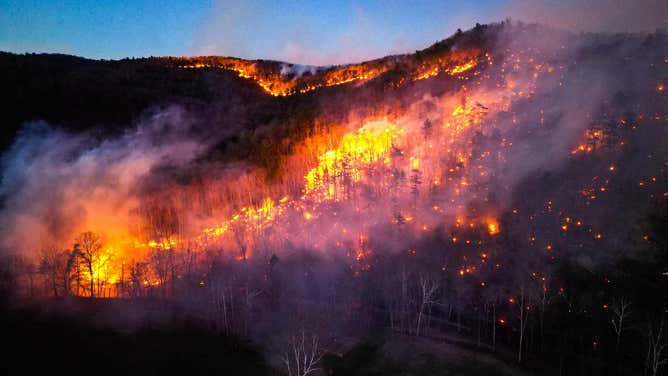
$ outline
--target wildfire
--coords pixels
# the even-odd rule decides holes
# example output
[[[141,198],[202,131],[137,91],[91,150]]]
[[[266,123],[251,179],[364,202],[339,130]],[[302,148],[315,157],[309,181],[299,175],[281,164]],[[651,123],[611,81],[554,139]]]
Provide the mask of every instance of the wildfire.
[[[299,246],[321,249],[338,248],[360,271],[371,266],[374,254],[365,236],[349,224],[366,228],[386,224],[402,236],[423,236],[446,226],[451,249],[471,249],[467,259],[452,271],[462,277],[484,269],[472,264],[501,267],[492,248],[501,232],[498,209],[485,185],[496,174],[492,166],[508,167],[506,151],[513,148],[513,140],[501,131],[493,115],[501,112],[514,128],[522,119],[509,110],[513,101],[529,99],[537,79],[558,69],[528,58],[529,83],[510,74],[518,70],[518,57],[500,67],[506,76],[492,89],[477,89],[467,81],[458,95],[433,101],[435,110],[421,111],[419,116],[402,118],[402,110],[389,111],[391,120],[361,119],[359,123],[346,124],[347,133],[341,132],[342,125],[329,137],[313,136],[313,146],[295,170],[285,186],[237,195],[234,188],[220,192],[213,209],[185,231],[136,233],[127,231],[109,240],[104,252],[93,263],[92,272],[82,272],[81,278],[103,286],[129,280],[130,268],[152,257],[159,260],[182,250],[194,251],[222,249],[230,260],[246,261],[253,258],[268,245],[292,242],[301,235]],[[437,57],[427,56],[417,64],[399,58],[321,69],[301,77],[283,74],[267,62],[213,57],[180,59],[179,67],[185,69],[223,69],[257,83],[268,95],[287,96],[328,87],[372,80],[398,67],[407,72],[398,83],[410,82],[448,75],[464,80],[485,74],[484,65],[492,66],[491,56],[479,60],[479,50]],[[564,150],[565,156],[593,153],[611,141],[613,134],[600,126],[593,126],[582,134],[575,147]],[[589,228],[582,221],[566,217],[550,200],[544,212],[558,214],[564,221],[556,222],[554,229],[562,239]],[[581,191],[588,201],[612,192],[601,179]],[[527,236],[530,245],[554,254],[564,248],[560,243],[547,243],[531,233]],[[166,282],[150,273],[133,282],[148,286],[163,286]],[[614,177],[618,167],[608,162],[602,166],[606,178]],[[512,209],[513,219],[525,216],[523,209]],[[325,234],[309,234],[317,226],[326,227]],[[589,229],[589,238],[602,239],[602,234]],[[647,189],[653,184],[646,179],[637,184]],[[542,109],[535,122],[543,124]],[[471,200],[482,204],[477,207],[470,206]],[[409,255],[419,253],[411,247]],[[484,287],[493,282],[478,282]]]
[[[409,68],[413,63],[409,57],[399,57],[380,59],[362,64],[354,64],[325,68],[316,68],[314,74],[298,76],[285,74],[269,62],[257,61],[250,61],[241,59],[211,56],[203,57],[180,58],[178,67],[182,69],[221,69],[235,72],[239,77],[252,80],[268,94],[273,96],[280,97],[307,93],[323,87],[337,86],[351,83],[368,81],[398,67]],[[443,73],[453,76],[458,76],[475,68],[478,64],[477,56],[481,53],[476,50],[461,52],[450,52],[443,56],[434,57],[416,69],[412,81],[423,80]],[[394,85],[400,85],[406,81],[402,79]]]
[[[306,197],[312,197],[318,200],[337,200],[342,197],[343,179],[349,179],[356,182],[363,178],[371,166],[379,162],[384,163],[389,162],[388,157],[394,142],[401,132],[391,124],[384,122],[370,124],[371,128],[380,126],[381,131],[374,131],[363,128],[355,133],[345,135],[341,141],[338,148],[329,150],[319,157],[319,163],[306,174],[304,192]]]
[[[489,220],[488,219],[487,228],[490,235],[497,235],[500,231],[499,226],[497,221],[493,219]]]

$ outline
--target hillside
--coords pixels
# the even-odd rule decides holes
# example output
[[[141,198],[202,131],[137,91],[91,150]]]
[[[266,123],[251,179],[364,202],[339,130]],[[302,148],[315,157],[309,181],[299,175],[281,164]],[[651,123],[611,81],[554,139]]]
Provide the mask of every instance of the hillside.
[[[284,348],[331,354],[332,368],[373,372],[379,363],[402,373],[389,352],[410,335],[427,358],[458,346],[539,374],[619,374],[656,373],[665,354],[659,351],[668,299],[667,217],[668,169],[668,35],[660,31],[650,34],[576,34],[540,26],[505,21],[460,32],[421,51],[341,66],[311,67],[282,62],[222,57],[162,57],[101,61],[61,55],[0,55],[1,100],[9,105],[3,137],[0,231],[2,294],[25,304],[49,307],[69,299],[137,303],[134,309],[111,305],[104,321],[153,321],[143,307],[163,304],[165,314],[254,342],[266,353],[268,363],[280,368]],[[340,338],[359,339],[364,360],[341,349]],[[388,344],[366,351],[362,340],[383,332]],[[428,370],[418,355],[410,360],[416,370]]]

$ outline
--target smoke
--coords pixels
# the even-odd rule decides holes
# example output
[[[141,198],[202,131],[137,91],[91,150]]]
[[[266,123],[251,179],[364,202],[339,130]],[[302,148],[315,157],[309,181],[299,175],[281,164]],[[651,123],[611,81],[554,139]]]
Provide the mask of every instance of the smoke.
[[[11,253],[31,254],[50,244],[67,249],[79,233],[90,230],[105,235],[105,243],[124,258],[123,247],[140,257],[137,249],[176,249],[205,255],[212,251],[231,259],[271,260],[271,255],[287,256],[304,251],[339,261],[359,273],[373,268],[374,256],[447,249],[451,254],[439,258],[446,266],[464,271],[483,266],[464,253],[472,246],[474,254],[501,247],[501,239],[527,252],[522,261],[540,257],[544,248],[593,247],[592,241],[602,232],[612,244],[627,233],[620,224],[610,223],[610,217],[597,203],[616,203],[615,211],[623,210],[621,190],[596,199],[579,192],[607,188],[598,183],[634,184],[640,176],[650,177],[657,163],[639,164],[622,173],[608,169],[640,136],[630,136],[639,118],[628,111],[663,117],[661,102],[655,102],[657,77],[652,64],[663,61],[667,47],[647,47],[644,37],[585,37],[536,26],[503,25],[474,30],[486,54],[479,55],[475,69],[464,75],[444,74],[433,80],[416,81],[401,96],[405,106],[393,108],[391,98],[378,104],[390,108],[386,116],[358,117],[354,113],[373,113],[355,103],[347,125],[305,138],[282,165],[282,176],[277,182],[266,182],[264,171],[241,164],[221,167],[202,158],[217,138],[195,131],[191,116],[176,107],[153,116],[119,137],[99,139],[92,134],[69,134],[40,123],[27,126],[2,160],[2,248]],[[587,229],[564,238],[560,223],[566,217],[581,220]],[[604,152],[587,157],[572,153],[584,142],[592,142]],[[620,139],[602,133],[595,142],[587,139],[589,130],[615,128]],[[662,139],[650,130],[642,139],[650,150],[665,150],[651,141]],[[322,95],[323,109],[337,108],[330,97]],[[565,180],[556,182],[542,177],[566,175]],[[514,255],[501,254],[497,263],[503,264]],[[466,49],[466,44],[456,44],[453,50]],[[177,176],[188,170],[188,180]]]
[[[443,71],[414,82],[402,69],[363,83],[316,90],[290,98],[264,98],[271,106],[256,105],[227,97],[214,105],[224,122],[173,108],[154,114],[119,136],[100,138],[95,133],[71,134],[44,123],[28,124],[2,159],[0,237],[3,254],[33,255],[52,245],[70,259],[74,239],[85,230],[101,234],[111,257],[104,260],[105,269],[90,278],[98,287],[79,286],[80,270],[62,266],[50,293],[140,298],[170,295],[186,316],[212,321],[218,330],[250,337],[265,345],[283,333],[308,328],[327,338],[362,334],[382,319],[409,330],[426,284],[432,280],[441,303],[472,319],[480,318],[480,307],[494,301],[500,317],[512,318],[517,309],[504,303],[517,285],[555,294],[563,284],[550,278],[557,260],[574,260],[586,268],[595,269],[628,249],[644,233],[628,223],[638,223],[668,191],[664,172],[668,149],[665,133],[668,99],[657,85],[667,81],[668,40],[665,35],[578,35],[541,26],[501,24],[478,28],[455,36],[452,50],[418,54],[417,70],[446,54],[474,48],[475,65],[459,74]],[[222,147],[232,151],[251,144],[275,159],[273,148],[294,141],[293,129],[303,133],[289,156],[278,162],[277,178],[266,179],[267,171],[244,163],[212,162],[211,152],[220,140],[247,139]],[[142,321],[156,314],[170,316],[164,305],[151,310],[149,298],[145,313],[139,305],[110,310],[111,322]],[[302,120],[301,105],[314,106],[315,124],[284,125],[266,113],[284,106]],[[282,65],[282,74],[299,74],[311,67]],[[404,84],[388,89],[378,83],[393,75]],[[285,133],[278,140],[265,137],[273,126]],[[323,124],[334,117],[343,124]],[[59,282],[76,275],[76,283]]]
[[[668,3],[660,0],[593,0],[579,1],[575,0],[559,1],[544,0],[540,1],[528,0],[514,0],[509,2],[503,13],[516,19],[528,22],[536,22],[575,31],[600,32],[652,32],[657,29],[668,27],[668,21],[665,16],[668,12]]]
[[[193,54],[234,56],[250,59],[268,59],[308,65],[326,66],[359,62],[425,47],[426,43],[439,40],[446,36],[442,22],[425,18],[437,13],[454,12],[448,4],[436,4],[436,11],[431,4],[420,4],[408,10],[401,3],[385,2],[374,4],[343,3],[339,4],[313,4],[255,1],[238,2],[221,0],[215,2],[198,34]],[[406,18],[408,13],[414,19],[405,26],[398,21]],[[427,26],[430,31],[427,40],[419,38],[428,32],[420,31]],[[466,4],[457,4],[456,8],[471,8]],[[452,27],[455,22],[447,22]],[[454,32],[454,27],[446,33]]]
[[[439,2],[415,2],[409,5],[398,2],[386,2],[366,4],[338,4],[334,6],[312,6],[308,4],[270,4],[260,1],[237,2],[221,1],[215,2],[194,43],[196,47],[192,53],[209,55],[214,54],[256,59],[272,59],[302,64],[321,65],[346,64],[423,48],[432,42],[443,39],[458,29],[471,27],[476,23],[490,23],[506,17],[525,22],[535,22],[575,32],[648,32],[667,27],[668,4],[660,0],[589,0],[585,1],[521,0],[488,2],[482,5],[461,1]]]
[[[139,205],[141,188],[152,171],[162,166],[180,167],[190,162],[202,151],[204,143],[191,137],[188,116],[179,109],[173,108],[153,116],[118,138],[99,139],[92,134],[71,134],[42,123],[29,124],[22,130],[13,146],[4,155],[2,163],[2,184],[0,188],[4,205],[2,209],[2,248],[12,253],[33,254],[42,247],[52,244],[66,248],[81,231],[93,231],[105,234],[109,241],[128,236],[129,224],[133,222],[130,214]]]

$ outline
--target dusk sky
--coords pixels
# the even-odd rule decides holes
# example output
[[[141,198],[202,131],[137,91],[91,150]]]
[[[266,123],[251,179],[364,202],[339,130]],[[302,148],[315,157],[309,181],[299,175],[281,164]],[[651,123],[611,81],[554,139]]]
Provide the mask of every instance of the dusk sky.
[[[533,1],[526,0],[380,1],[367,0],[327,2],[323,1],[199,1],[110,1],[106,0],[82,1],[0,0],[0,50],[19,53],[30,52],[57,52],[87,57],[112,59],[144,56],[225,55],[254,59],[263,58],[318,65],[345,63],[421,49],[452,34],[457,28],[468,29],[477,23],[500,21],[507,17],[529,21],[536,21],[576,30],[599,31],[653,31],[668,24],[668,1],[645,0]]]

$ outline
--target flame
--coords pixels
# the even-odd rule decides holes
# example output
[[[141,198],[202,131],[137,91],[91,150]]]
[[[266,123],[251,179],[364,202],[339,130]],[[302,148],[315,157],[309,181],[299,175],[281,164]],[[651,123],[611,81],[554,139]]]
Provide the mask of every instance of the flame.
[[[452,64],[451,62],[438,59],[426,63],[419,67],[413,80],[416,81],[427,79],[443,73],[454,76],[464,73],[476,67],[478,63],[477,60],[472,58],[467,61],[460,64]]]
[[[222,69],[234,72],[241,78],[252,80],[268,94],[273,96],[280,97],[307,93],[323,87],[332,87],[357,82],[363,82],[371,80],[395,68],[413,64],[409,57],[391,58],[380,59],[362,64],[352,64],[328,68],[320,68],[315,74],[296,77],[283,74],[269,63],[260,61],[250,61],[242,59],[210,56],[212,57],[194,57],[177,59],[178,67],[182,69]],[[417,67],[411,81],[418,81],[433,77],[443,73],[453,76],[458,76],[475,68],[478,64],[479,50],[468,50],[463,52],[450,52],[442,56],[436,56]],[[402,85],[406,80],[402,78],[394,86]],[[486,60],[491,64],[488,55]]]
[[[498,223],[495,219],[489,219],[487,222],[487,228],[490,235],[495,235],[499,234],[500,230]]]
[[[337,200],[342,193],[342,178],[347,177],[356,182],[364,178],[368,168],[377,163],[385,163],[395,140],[403,132],[390,123],[386,122],[372,123],[372,125],[383,130],[374,132],[364,128],[355,133],[348,134],[343,137],[338,148],[329,150],[320,156],[318,164],[305,175],[304,195],[323,200]]]
[[[176,236],[148,236],[123,230],[108,242],[105,255],[95,262],[93,274],[83,277],[96,283],[111,285],[128,279],[124,262],[185,250],[224,249],[232,260],[244,261],[254,257],[264,242],[291,240],[291,232],[305,231],[327,223],[327,230],[341,237],[328,244],[324,234],[309,235],[307,247],[340,249],[360,271],[371,266],[374,253],[365,234],[359,235],[360,229],[347,229],[342,221],[338,221],[340,202],[351,202],[350,215],[367,227],[366,217],[386,218],[388,226],[400,229],[400,234],[434,232],[445,220],[453,231],[449,236],[452,248],[477,247],[471,258],[452,270],[462,276],[479,271],[472,262],[488,263],[492,267],[495,253],[485,249],[490,237],[472,238],[470,232],[497,235],[502,231],[493,205],[480,212],[468,211],[464,197],[479,193],[478,189],[492,173],[484,162],[488,158],[496,158],[503,164],[503,150],[513,146],[509,140],[500,137],[498,150],[477,151],[469,136],[487,131],[485,120],[490,111],[507,111],[513,100],[530,97],[531,85],[510,76],[495,89],[466,92],[465,98],[443,98],[428,136],[400,119],[400,109],[391,114],[400,121],[362,119],[358,130],[349,125],[350,132],[314,136],[306,141],[314,144],[307,152],[295,156],[303,159],[290,189],[268,189],[225,197],[222,204],[191,228],[189,233]],[[282,75],[262,63],[230,58],[187,58],[180,61],[182,69],[224,69],[256,83],[270,96],[287,96],[312,91],[320,88],[368,81],[409,63],[400,59],[330,68],[298,78]],[[478,50],[459,54],[427,58],[398,81],[402,84],[441,75],[464,80],[481,71],[478,67],[485,63],[492,65],[491,56],[480,59]],[[396,208],[376,208],[359,204],[354,191],[384,186],[384,192],[396,195]],[[574,155],[591,153],[603,146],[610,136],[600,129],[591,128],[585,132],[570,153]],[[534,81],[556,68],[531,61],[529,68]],[[581,231],[582,222],[566,217],[565,223],[557,223],[556,229]],[[164,286],[166,282],[149,273],[140,283],[148,288]],[[531,244],[552,252],[552,244],[536,242],[536,236],[529,236]],[[586,197],[605,188],[598,185],[594,191],[586,190]],[[402,180],[403,187],[386,188]],[[596,239],[602,239],[602,234],[591,231]],[[615,165],[609,164],[608,171],[616,171]],[[206,285],[205,278],[199,279],[201,287]],[[512,209],[516,216],[522,215],[518,209]],[[432,197],[423,203],[417,198]],[[411,248],[408,253],[413,255],[418,252]],[[479,282],[483,287],[492,282]],[[547,212],[553,211],[551,201]]]

